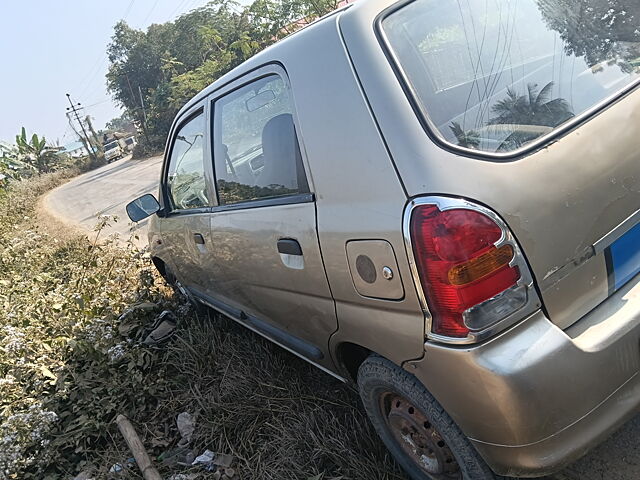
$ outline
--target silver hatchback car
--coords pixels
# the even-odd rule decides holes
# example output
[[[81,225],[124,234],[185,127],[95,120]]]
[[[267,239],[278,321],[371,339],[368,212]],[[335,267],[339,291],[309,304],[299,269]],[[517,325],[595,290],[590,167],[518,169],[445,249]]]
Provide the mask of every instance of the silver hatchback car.
[[[357,383],[365,409],[389,450],[413,479],[489,479],[498,476],[533,477],[556,471],[585,453],[638,411],[640,400],[640,90],[640,5],[636,0],[466,0],[362,0],[316,22],[242,64],[194,97],[176,117],[168,140],[158,201],[146,195],[127,207],[134,221],[152,215],[149,237],[152,260],[167,280],[179,283],[192,298],[228,316],[342,380]]]

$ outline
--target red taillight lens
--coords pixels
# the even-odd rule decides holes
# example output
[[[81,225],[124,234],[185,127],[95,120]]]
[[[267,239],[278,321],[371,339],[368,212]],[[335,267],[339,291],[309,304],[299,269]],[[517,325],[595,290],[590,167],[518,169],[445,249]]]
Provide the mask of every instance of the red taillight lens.
[[[459,338],[467,337],[470,330],[465,324],[463,313],[473,307],[495,296],[518,283],[520,275],[518,267],[509,265],[515,253],[509,244],[498,248],[494,244],[503,237],[503,230],[491,218],[476,210],[456,209],[442,211],[435,205],[418,205],[412,212],[410,231],[416,264],[422,287],[432,315],[432,332],[443,336]]]

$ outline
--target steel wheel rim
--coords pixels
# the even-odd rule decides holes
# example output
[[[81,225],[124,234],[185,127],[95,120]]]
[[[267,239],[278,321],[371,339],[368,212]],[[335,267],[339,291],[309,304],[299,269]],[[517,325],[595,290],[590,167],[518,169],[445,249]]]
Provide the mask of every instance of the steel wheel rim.
[[[394,392],[385,392],[380,398],[380,405],[385,423],[399,447],[428,477],[437,480],[450,480],[462,478],[460,468],[452,452],[440,434],[431,423],[425,414],[402,396]]]

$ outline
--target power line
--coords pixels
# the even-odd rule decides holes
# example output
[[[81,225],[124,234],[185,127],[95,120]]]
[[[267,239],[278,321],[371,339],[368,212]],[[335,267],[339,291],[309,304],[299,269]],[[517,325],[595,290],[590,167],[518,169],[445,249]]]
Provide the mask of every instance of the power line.
[[[181,0],[176,7],[169,16],[170,21],[171,20],[177,12],[184,8],[189,0]]]
[[[112,99],[110,98],[106,98],[106,99],[94,103],[89,105],[86,105],[84,108],[86,109],[112,101]]]
[[[70,125],[67,125],[67,126],[63,134],[60,138],[63,142],[69,135],[75,135],[75,131],[72,129]]]
[[[156,7],[159,2],[159,0],[155,0],[155,1],[152,7],[146,16],[142,23],[144,25],[150,17],[154,11]]]
[[[188,6],[186,10],[186,11],[190,11],[192,9],[196,8],[196,5],[202,2],[200,1],[202,0],[192,0]]]
[[[125,12],[122,17],[124,18],[122,19],[126,19],[126,18],[130,12],[135,2],[135,0],[131,0]]]
[[[100,72],[104,64],[107,59],[107,55],[105,52],[94,64],[82,81],[78,84],[78,88],[81,88],[83,84],[84,86],[81,91],[81,97],[85,94],[88,88],[91,84],[96,75]],[[124,13],[121,18],[125,21],[130,13],[136,0],[131,0],[128,5]]]

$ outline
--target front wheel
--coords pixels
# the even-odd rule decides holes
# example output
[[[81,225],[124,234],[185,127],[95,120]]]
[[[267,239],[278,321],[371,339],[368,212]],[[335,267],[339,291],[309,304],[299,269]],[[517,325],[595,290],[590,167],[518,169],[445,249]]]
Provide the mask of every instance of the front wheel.
[[[197,316],[207,317],[209,313],[209,308],[197,300],[190,291],[181,284],[175,275],[168,266],[164,265],[164,273],[161,273],[166,283],[176,291],[187,299]]]
[[[391,453],[413,480],[493,480],[497,478],[453,421],[435,399],[417,379],[388,360],[377,356],[370,356],[361,365],[358,372],[358,387],[366,411],[377,432]]]

